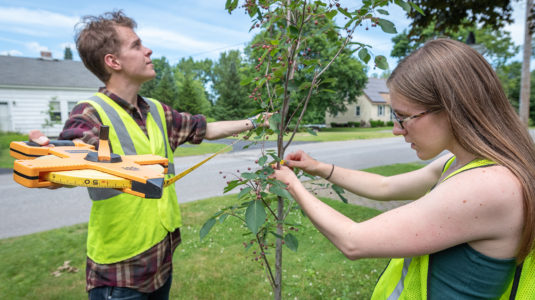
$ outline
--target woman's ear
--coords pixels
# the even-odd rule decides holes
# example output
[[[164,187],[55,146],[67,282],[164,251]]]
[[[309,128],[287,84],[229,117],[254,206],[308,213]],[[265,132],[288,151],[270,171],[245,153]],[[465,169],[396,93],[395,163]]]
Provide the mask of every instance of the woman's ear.
[[[115,55],[111,54],[106,54],[104,58],[105,65],[110,68],[114,70],[119,70],[121,67],[120,63]]]

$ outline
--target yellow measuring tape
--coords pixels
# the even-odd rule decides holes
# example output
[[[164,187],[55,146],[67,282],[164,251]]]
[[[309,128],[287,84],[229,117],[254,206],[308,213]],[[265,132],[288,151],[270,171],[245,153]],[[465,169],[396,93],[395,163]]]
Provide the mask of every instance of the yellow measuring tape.
[[[131,189],[132,181],[128,179],[103,172],[97,170],[85,169],[83,170],[62,171],[45,173],[42,177],[44,180],[58,184],[68,186],[77,186],[97,188]],[[218,155],[226,151],[241,140],[236,140],[193,166],[170,178],[164,181],[164,188],[174,183]],[[150,168],[159,173],[163,174],[164,168],[158,165],[149,165],[144,168]]]

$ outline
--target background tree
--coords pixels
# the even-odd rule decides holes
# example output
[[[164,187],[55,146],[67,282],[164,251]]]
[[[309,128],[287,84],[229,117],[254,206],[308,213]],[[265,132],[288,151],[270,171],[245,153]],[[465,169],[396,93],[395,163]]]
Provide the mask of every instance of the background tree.
[[[407,14],[412,20],[408,34],[410,38],[418,40],[421,37],[426,37],[422,33],[432,25],[436,33],[443,34],[449,31],[455,31],[464,26],[470,24],[482,24],[488,26],[494,30],[498,30],[513,22],[511,0],[415,0],[414,3],[420,8],[423,13],[419,13],[415,11],[408,11]]]
[[[192,77],[192,79],[199,81],[203,84],[205,92],[206,99],[210,101],[213,104],[215,101],[215,97],[211,90],[213,83],[213,76],[212,71],[214,64],[211,59],[206,59],[199,61],[194,61],[192,57],[186,58],[181,58],[180,60],[174,68],[175,73],[180,72],[185,75]]]
[[[191,113],[192,114],[199,114],[210,115],[211,107],[210,102],[206,98],[204,87],[199,80],[195,80],[191,74],[186,74],[179,72],[175,74],[176,84],[178,88],[178,95],[173,103],[173,107],[177,110]]]
[[[216,96],[216,100],[213,113],[216,120],[227,120],[242,119],[251,116],[255,109],[259,107],[252,101],[254,97],[249,98],[248,90],[240,84],[243,78],[242,71],[243,64],[240,51],[236,50],[232,50],[227,52],[221,53],[219,60],[214,66],[212,71],[213,89]]]
[[[406,30],[392,38],[394,45],[390,56],[402,59],[421,46],[427,41],[439,37],[446,37],[460,41],[465,42],[470,33],[474,34],[476,43],[484,46],[484,50],[483,54],[495,68],[504,65],[519,52],[519,46],[514,45],[510,32],[499,30],[495,30],[490,26],[483,26],[481,29],[474,25],[465,25],[453,30],[448,28],[442,35],[437,35],[435,28],[435,24],[431,24],[421,31],[421,36],[419,40],[411,40],[408,35],[408,31]]]
[[[410,40],[420,40],[423,31],[430,26],[433,25],[435,31],[441,34],[449,30],[457,31],[462,25],[473,24],[481,24],[484,26],[489,26],[494,30],[500,30],[506,24],[512,23],[512,9],[511,0],[415,0],[414,3],[419,6],[423,14],[408,11],[407,14],[412,20],[408,34]],[[531,42],[535,27],[534,20],[534,15],[533,0],[526,0],[526,19],[524,40],[522,78],[519,114],[522,120],[527,126],[529,122],[530,90],[531,84],[529,66],[531,58]]]
[[[526,10],[525,17],[526,19],[524,31],[524,40],[523,59],[521,80],[520,97],[520,107],[519,111],[521,119],[527,127],[529,124],[529,120],[530,96],[531,81],[530,70],[530,64],[532,53],[531,45],[533,33],[535,32],[535,13],[533,4],[533,0],[526,0]]]
[[[165,57],[160,58],[156,58],[152,59],[152,61],[156,75],[154,79],[144,83],[141,87],[139,93],[144,96],[156,99],[171,106],[176,109],[175,102],[178,96],[178,92],[177,87],[174,80],[173,72],[169,63]]]
[[[64,60],[71,60],[73,59],[73,55],[72,51],[70,47],[66,47],[64,51]]]

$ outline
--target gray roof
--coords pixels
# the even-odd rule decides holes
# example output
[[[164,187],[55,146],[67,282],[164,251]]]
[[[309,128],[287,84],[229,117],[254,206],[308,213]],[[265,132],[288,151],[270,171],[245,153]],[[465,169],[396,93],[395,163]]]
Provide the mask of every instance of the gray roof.
[[[388,98],[389,90],[387,87],[385,79],[373,78],[368,78],[368,82],[364,90],[364,94],[374,103],[387,103],[386,99]]]
[[[31,87],[81,88],[91,88],[95,89],[104,85],[101,81],[89,71],[85,67],[81,61],[30,58],[0,55],[0,85]]]

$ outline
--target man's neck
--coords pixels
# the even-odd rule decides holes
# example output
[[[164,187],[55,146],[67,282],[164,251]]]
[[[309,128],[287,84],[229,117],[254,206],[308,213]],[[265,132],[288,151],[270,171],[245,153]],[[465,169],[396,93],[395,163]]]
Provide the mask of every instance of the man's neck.
[[[110,80],[106,85],[106,89],[112,93],[118,96],[122,99],[133,105],[137,108],[137,97],[140,86],[139,84],[134,84],[131,82],[124,82],[120,80],[114,80],[110,79]]]

